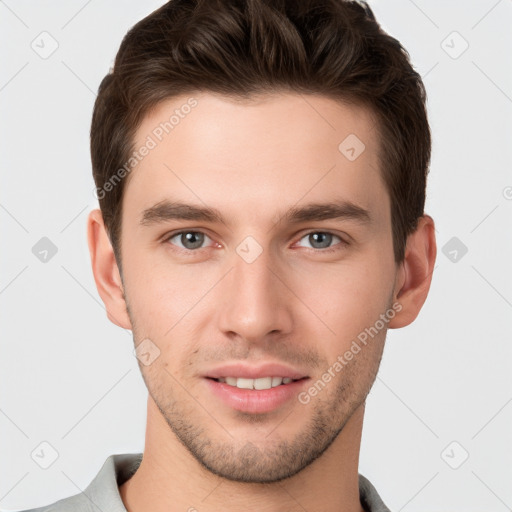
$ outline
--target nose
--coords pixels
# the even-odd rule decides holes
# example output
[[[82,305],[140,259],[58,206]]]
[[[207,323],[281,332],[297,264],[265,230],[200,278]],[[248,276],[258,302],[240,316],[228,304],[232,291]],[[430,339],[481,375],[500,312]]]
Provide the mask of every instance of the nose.
[[[221,331],[227,336],[251,343],[261,343],[288,333],[292,330],[292,315],[293,295],[287,287],[284,273],[266,249],[254,261],[248,262],[238,254],[234,254],[233,261],[234,267],[224,280],[220,299],[220,307],[218,319]]]

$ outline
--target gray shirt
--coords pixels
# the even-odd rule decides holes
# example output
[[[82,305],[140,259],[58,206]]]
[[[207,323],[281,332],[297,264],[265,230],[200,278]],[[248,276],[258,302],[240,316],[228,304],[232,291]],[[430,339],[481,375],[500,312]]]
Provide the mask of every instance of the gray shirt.
[[[119,493],[119,486],[131,477],[137,470],[142,460],[142,452],[132,454],[116,454],[108,457],[97,475],[83,492],[60,500],[52,504],[22,512],[127,512]],[[363,507],[367,512],[390,512],[389,508],[385,505],[373,485],[363,475],[359,474],[359,484],[360,500]]]

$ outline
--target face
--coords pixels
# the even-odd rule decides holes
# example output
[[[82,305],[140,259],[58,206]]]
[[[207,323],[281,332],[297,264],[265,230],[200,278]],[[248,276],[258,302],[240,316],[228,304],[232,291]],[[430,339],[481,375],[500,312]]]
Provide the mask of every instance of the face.
[[[249,482],[272,482],[294,475],[315,460],[331,445],[356,410],[362,406],[375,378],[384,346],[386,321],[393,309],[397,268],[394,261],[389,197],[382,181],[378,152],[379,137],[372,114],[360,107],[346,105],[321,96],[287,94],[263,96],[252,102],[237,102],[218,95],[203,93],[166,100],[146,117],[136,133],[135,148],[151,147],[130,173],[124,194],[121,237],[124,293],[136,346],[145,354],[138,362],[149,393],[171,430],[205,468],[228,479]]]

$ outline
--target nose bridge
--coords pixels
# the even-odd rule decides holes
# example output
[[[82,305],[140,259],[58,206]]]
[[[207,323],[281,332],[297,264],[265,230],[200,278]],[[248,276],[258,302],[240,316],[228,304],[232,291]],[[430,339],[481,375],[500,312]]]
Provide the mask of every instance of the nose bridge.
[[[278,277],[279,273],[276,267],[276,260],[268,250],[263,248],[254,240],[247,239],[237,247],[236,254],[233,254],[233,269],[223,291],[223,308],[220,314],[220,328],[225,332],[232,332],[250,341],[262,340],[265,336],[274,331],[283,333],[289,331],[291,327],[291,317],[285,293],[286,288]]]

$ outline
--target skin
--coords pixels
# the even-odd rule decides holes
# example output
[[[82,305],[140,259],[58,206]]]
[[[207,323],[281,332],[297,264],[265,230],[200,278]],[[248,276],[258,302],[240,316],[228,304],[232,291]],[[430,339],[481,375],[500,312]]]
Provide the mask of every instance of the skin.
[[[135,346],[148,337],[161,353],[149,366],[138,362],[149,392],[144,458],[136,474],[119,488],[128,512],[244,510],[265,511],[362,511],[358,485],[358,463],[365,401],[376,376],[384,346],[387,328],[405,327],[416,318],[428,294],[436,253],[434,222],[427,214],[420,219],[417,230],[408,237],[405,260],[398,265],[394,262],[389,196],[382,181],[379,158],[379,136],[372,113],[362,107],[340,103],[322,96],[286,93],[263,96],[248,103],[205,92],[193,95],[199,103],[129,174],[124,196],[121,235],[122,279],[99,210],[89,213],[88,239],[95,281],[110,321],[133,332]],[[311,379],[302,388],[308,390],[366,328],[370,327],[395,304],[400,310],[307,405],[294,398],[268,414],[244,413],[224,405],[206,386],[204,375],[208,370],[223,363],[241,361],[254,366],[269,360],[298,368]],[[282,216],[288,208],[344,199],[369,211],[370,223],[348,218],[307,221],[293,225]],[[218,209],[226,223],[171,219],[141,226],[142,212],[160,201],[167,199]],[[155,127],[190,98],[182,95],[163,102],[147,115],[136,133],[135,148],[140,147]],[[352,162],[338,150],[339,143],[352,133],[365,143],[365,150]],[[263,252],[250,264],[235,250],[248,235],[256,240]],[[206,233],[194,250],[184,237],[172,235],[181,230]],[[332,233],[334,237],[316,241],[312,233]]]

